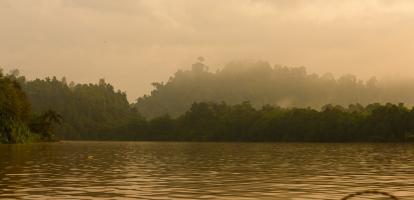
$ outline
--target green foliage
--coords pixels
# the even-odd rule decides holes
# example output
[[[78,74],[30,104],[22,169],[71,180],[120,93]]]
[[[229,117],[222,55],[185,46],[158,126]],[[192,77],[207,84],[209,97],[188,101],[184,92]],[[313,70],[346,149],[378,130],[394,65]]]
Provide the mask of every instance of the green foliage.
[[[21,88],[15,75],[19,74],[16,70],[12,74],[5,76],[0,72],[0,143],[21,143],[28,142],[37,137],[32,134],[27,125],[27,123],[30,118],[30,104]]]
[[[337,79],[329,75],[319,76],[312,74],[307,74],[304,68],[271,67],[266,63],[260,62],[251,64],[233,63],[221,70],[214,73],[208,72],[208,67],[203,64],[202,58],[188,71],[179,71],[166,83],[153,83],[155,88],[149,96],[141,97],[132,107],[128,102],[125,93],[116,90],[102,79],[96,84],[67,84],[66,79],[58,80],[54,77],[29,81],[19,76],[17,70],[4,77],[0,72],[0,142],[15,143],[38,140],[51,141],[57,138],[70,139],[113,140],[133,140],[238,141],[290,141],[313,142],[349,142],[354,141],[363,142],[367,141],[401,142],[414,140],[414,109],[410,109],[402,104],[383,104],[379,103],[369,104],[379,98],[386,99],[388,93],[378,87],[375,78],[365,83],[348,74]],[[147,118],[140,115],[138,111],[142,112]],[[346,106],[351,102],[359,102]]]
[[[320,111],[309,108],[288,108],[274,107],[268,105],[256,110],[247,102],[235,105],[228,105],[224,103],[200,102],[202,103],[194,103],[186,113],[176,119],[172,119],[167,116],[154,118],[148,122],[150,125],[146,133],[140,134],[138,138],[144,140],[178,140],[201,141],[257,141],[298,142],[403,142],[411,140],[414,132],[414,109],[408,109],[402,104],[397,105],[391,104],[371,104],[365,107],[358,105],[351,105],[347,107],[327,105]]]
[[[29,125],[31,130],[36,133],[39,133],[42,140],[45,141],[52,141],[56,140],[56,138],[54,134],[54,125],[57,124],[61,124],[62,120],[63,120],[61,116],[54,111],[52,110],[48,110],[37,116],[33,116],[31,121]]]
[[[26,81],[22,82],[23,88],[31,102],[33,110],[37,113],[41,113],[49,110],[53,110],[63,118],[61,126],[57,127],[57,137],[67,139],[99,139],[122,138],[123,136],[116,135],[114,132],[124,127],[130,126],[132,121],[139,119],[139,116],[135,110],[131,108],[124,92],[115,91],[112,85],[108,84],[102,79],[96,84],[75,84],[73,83],[67,84],[66,79],[58,80],[54,77],[42,80],[38,79],[31,81]],[[50,135],[48,130],[42,130],[44,138],[53,138],[54,136]],[[52,128],[47,123],[43,123],[46,129]],[[33,122],[33,127],[37,127],[40,122]]]
[[[54,139],[54,134],[53,125],[61,121],[60,115],[53,111],[49,110],[40,115],[33,114],[31,111],[31,105],[25,93],[21,87],[21,83],[25,84],[25,78],[19,76],[18,70],[13,70],[7,75],[5,77],[0,69],[0,143],[22,143],[44,141],[50,141]]]
[[[5,131],[10,133],[9,134],[5,139],[4,142],[7,143],[24,143],[28,142],[33,139],[31,138],[33,137],[32,134],[26,124],[18,120],[13,120],[6,123]]]
[[[30,104],[25,94],[22,90],[19,83],[17,78],[12,75],[3,76],[0,72],[0,113],[9,117],[14,117],[21,120],[26,121],[30,118]]]

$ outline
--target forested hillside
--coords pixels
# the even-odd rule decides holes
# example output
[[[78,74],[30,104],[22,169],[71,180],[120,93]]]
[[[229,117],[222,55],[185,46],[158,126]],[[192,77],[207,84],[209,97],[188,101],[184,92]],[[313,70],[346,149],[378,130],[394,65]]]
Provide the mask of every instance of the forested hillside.
[[[324,104],[346,105],[358,103],[364,105],[375,102],[385,103],[389,102],[396,103],[403,102],[410,105],[414,104],[414,93],[408,92],[414,90],[414,82],[408,82],[390,83],[380,82],[374,77],[366,81],[359,80],[354,75],[344,75],[337,78],[330,74],[321,75],[308,73],[304,67],[292,67],[272,66],[265,62],[234,62],[215,72],[210,72],[207,66],[200,61],[192,66],[191,70],[176,72],[167,82],[153,83],[154,89],[150,94],[139,98],[134,105],[140,113],[147,117],[151,118],[168,114],[173,117],[177,117],[189,109],[193,102],[225,102],[231,105],[249,101],[256,109],[266,105],[272,105],[286,107],[309,107],[320,109]]]
[[[189,71],[179,71],[166,83],[154,83],[155,88],[150,95],[139,98],[136,103],[130,104],[125,93],[115,90],[113,86],[102,79],[96,84],[83,84],[67,83],[66,79],[49,78],[30,80],[18,75],[18,71],[13,71],[7,76],[1,75],[0,112],[0,131],[2,140],[8,142],[17,142],[27,140],[35,133],[43,140],[53,140],[53,123],[62,123],[55,128],[59,139],[115,140],[153,140],[228,141],[405,141],[412,140],[414,129],[414,110],[409,107],[413,99],[409,89],[413,87],[409,83],[389,85],[379,83],[374,77],[368,81],[360,81],[350,74],[336,79],[329,75],[319,76],[315,74],[308,74],[304,68],[272,67],[265,62],[249,63],[233,63],[216,72],[209,72],[207,66],[198,61]],[[406,104],[378,103],[377,102],[406,102]]]
[[[125,137],[119,134],[110,134],[118,127],[122,127],[140,117],[130,106],[125,93],[114,90],[113,86],[107,83],[102,79],[96,84],[81,84],[67,83],[65,79],[59,80],[54,78],[38,79],[31,81],[22,81],[23,88],[32,104],[32,107],[35,112],[41,112],[49,109],[53,109],[63,117],[63,122],[59,129],[59,136],[66,139],[119,139]]]

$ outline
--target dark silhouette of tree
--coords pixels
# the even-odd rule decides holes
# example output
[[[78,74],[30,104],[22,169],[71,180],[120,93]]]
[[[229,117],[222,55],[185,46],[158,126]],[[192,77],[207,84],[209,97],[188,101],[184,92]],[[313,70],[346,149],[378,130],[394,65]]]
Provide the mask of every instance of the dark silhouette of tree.
[[[370,104],[365,107],[359,104],[350,105],[346,107],[338,105],[325,105],[321,111],[310,108],[284,108],[267,105],[257,110],[249,102],[233,105],[223,103],[205,102],[197,102],[192,104],[191,108],[177,119],[172,119],[168,116],[154,118],[147,122],[151,125],[138,135],[139,140],[162,140],[211,141],[226,141],[301,142],[402,142],[413,141],[414,125],[414,108],[409,109],[402,104]]]
[[[41,134],[42,139],[45,141],[51,141],[55,140],[54,129],[54,125],[56,124],[60,125],[62,122],[63,118],[53,110],[47,110],[40,115],[36,117],[34,117],[29,125],[31,130],[37,133]]]

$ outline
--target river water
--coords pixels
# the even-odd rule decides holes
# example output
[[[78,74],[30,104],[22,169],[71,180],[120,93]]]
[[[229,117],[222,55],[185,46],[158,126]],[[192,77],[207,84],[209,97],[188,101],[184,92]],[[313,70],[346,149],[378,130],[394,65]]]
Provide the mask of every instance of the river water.
[[[391,193],[403,199],[414,199],[414,144],[355,144],[263,143],[218,143],[120,142],[61,142],[50,144],[0,145],[0,199],[340,199],[347,194],[362,190],[379,190]]]

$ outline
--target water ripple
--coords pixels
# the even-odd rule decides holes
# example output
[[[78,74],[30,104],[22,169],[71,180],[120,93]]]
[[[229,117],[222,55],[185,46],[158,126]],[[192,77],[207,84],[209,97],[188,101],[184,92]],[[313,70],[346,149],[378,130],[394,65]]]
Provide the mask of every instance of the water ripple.
[[[54,144],[0,145],[0,198],[5,199],[165,199],[314,199],[339,199],[347,194],[357,191],[370,189],[387,191],[406,199],[414,199],[414,145],[408,144],[294,144],[242,143],[176,143],[154,142],[63,142]]]

